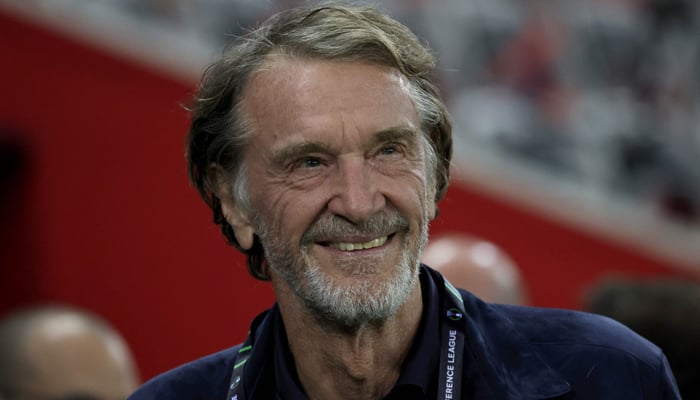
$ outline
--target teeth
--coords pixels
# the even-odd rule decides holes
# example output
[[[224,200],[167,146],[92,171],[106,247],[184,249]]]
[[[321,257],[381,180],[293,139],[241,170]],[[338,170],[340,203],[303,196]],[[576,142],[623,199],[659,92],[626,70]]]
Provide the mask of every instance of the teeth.
[[[388,237],[384,235],[384,237],[374,239],[368,242],[362,243],[348,243],[338,242],[330,243],[329,246],[336,249],[344,251],[353,251],[358,250],[369,249],[381,246],[387,241]]]

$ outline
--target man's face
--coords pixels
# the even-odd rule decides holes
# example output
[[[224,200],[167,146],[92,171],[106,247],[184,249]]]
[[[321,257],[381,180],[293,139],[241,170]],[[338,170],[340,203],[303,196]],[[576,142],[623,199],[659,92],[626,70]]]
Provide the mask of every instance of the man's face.
[[[428,223],[434,212],[434,186],[426,170],[425,145],[418,118],[405,81],[392,69],[364,63],[342,63],[313,60],[284,59],[274,59],[267,68],[253,77],[244,95],[243,110],[255,132],[244,157],[251,206],[250,229],[260,236],[274,282],[283,282],[312,310],[325,319],[349,326],[369,321],[385,319],[394,313],[416,285],[420,253],[426,242]],[[237,235],[247,234],[238,228]]]

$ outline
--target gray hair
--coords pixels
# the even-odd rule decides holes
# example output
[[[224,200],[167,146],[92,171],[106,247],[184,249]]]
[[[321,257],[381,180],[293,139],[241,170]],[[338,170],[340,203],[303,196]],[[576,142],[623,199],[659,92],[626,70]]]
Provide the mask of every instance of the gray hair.
[[[439,201],[447,191],[452,150],[451,125],[447,111],[432,80],[435,59],[429,49],[421,43],[408,28],[372,7],[353,7],[337,5],[326,5],[312,8],[298,8],[279,13],[248,34],[228,46],[220,59],[207,69],[192,107],[192,120],[186,147],[186,155],[190,180],[213,211],[214,222],[219,225],[229,243],[247,255],[249,272],[256,278],[266,280],[270,278],[263,266],[263,248],[256,236],[252,249],[243,249],[238,243],[231,227],[222,214],[221,201],[215,194],[220,178],[212,165],[224,171],[226,176],[236,178],[232,190],[236,200],[243,209],[249,206],[246,175],[241,161],[247,144],[254,131],[241,111],[242,97],[247,84],[255,73],[265,67],[270,55],[281,55],[293,58],[367,62],[394,68],[404,76],[409,84],[409,90],[421,122],[421,128],[430,146],[427,156],[428,164],[435,172],[430,177],[436,188],[435,202]]]

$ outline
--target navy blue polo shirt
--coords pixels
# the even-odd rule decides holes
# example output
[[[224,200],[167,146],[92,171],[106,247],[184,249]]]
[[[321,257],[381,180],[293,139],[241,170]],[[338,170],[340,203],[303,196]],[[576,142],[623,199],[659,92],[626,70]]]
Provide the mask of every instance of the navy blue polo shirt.
[[[427,276],[427,271],[422,269],[420,273],[420,282],[423,296],[423,311],[419,328],[411,349],[402,367],[400,376],[395,386],[386,399],[401,399],[405,400],[435,398],[437,389],[437,372],[439,360],[440,334],[439,313],[442,294],[437,289],[435,281]],[[276,333],[274,341],[274,360],[275,382],[269,382],[270,385],[276,386],[276,398],[282,400],[294,400],[307,398],[299,381],[292,355],[289,349],[287,338],[280,313],[276,312],[273,316],[273,329]]]
[[[473,400],[534,400],[538,399],[581,400],[632,400],[645,399],[678,400],[680,396],[667,361],[660,349],[620,324],[605,317],[569,310],[510,306],[485,303],[468,292],[460,290],[466,314],[462,320],[465,337],[461,378],[461,398]],[[240,386],[243,390],[238,399],[256,400],[269,399],[289,400],[306,399],[296,373],[278,307],[274,306],[255,319],[251,327],[252,349],[243,370]],[[423,265],[420,275],[424,306],[423,316],[410,353],[403,365],[400,377],[387,399],[437,399],[437,393],[442,319],[447,296],[442,275]],[[131,396],[128,400],[226,400],[234,364],[241,344],[180,366],[149,381]]]

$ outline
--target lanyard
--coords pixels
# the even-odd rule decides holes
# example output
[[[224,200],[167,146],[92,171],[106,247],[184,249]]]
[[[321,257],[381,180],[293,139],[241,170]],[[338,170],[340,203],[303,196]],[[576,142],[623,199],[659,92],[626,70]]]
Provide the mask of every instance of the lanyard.
[[[439,377],[437,398],[443,400],[455,400],[460,399],[462,368],[465,338],[465,325],[462,320],[466,314],[461,294],[445,279],[446,298],[445,311],[441,325]],[[240,347],[234,358],[233,369],[227,400],[245,400],[242,388],[242,380],[245,366],[250,356],[253,347],[252,338],[255,334],[250,331],[247,339]]]
[[[445,285],[447,296],[446,301],[445,314],[443,318],[441,333],[440,350],[439,377],[437,398],[445,400],[460,399],[461,384],[462,378],[462,365],[464,352],[465,338],[465,324],[462,318],[465,318],[466,312],[461,294],[445,279]]]

